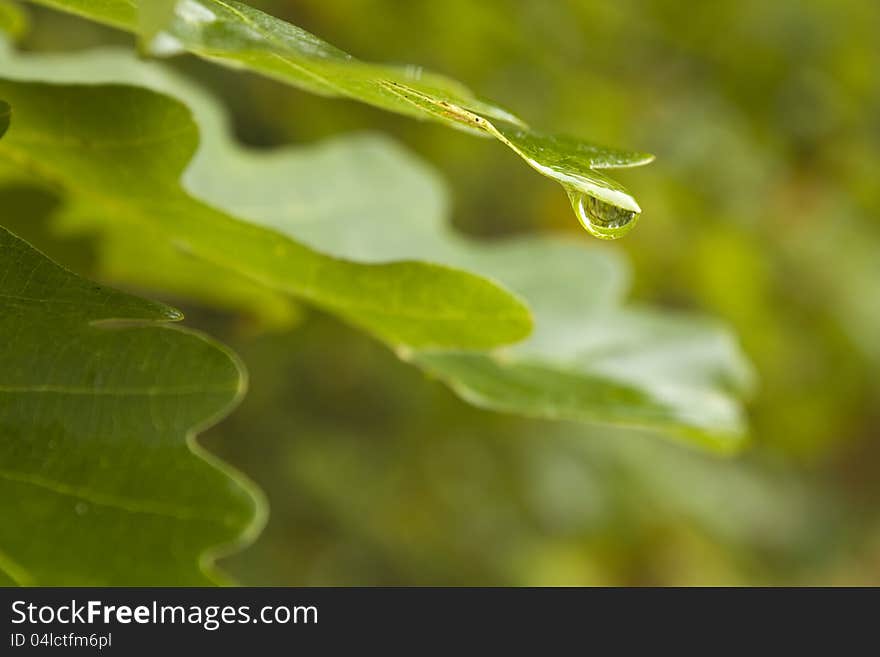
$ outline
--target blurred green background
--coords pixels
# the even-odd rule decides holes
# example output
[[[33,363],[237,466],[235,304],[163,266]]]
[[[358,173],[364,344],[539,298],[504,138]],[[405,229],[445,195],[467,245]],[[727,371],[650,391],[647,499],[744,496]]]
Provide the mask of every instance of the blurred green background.
[[[717,315],[734,327],[760,378],[760,391],[749,407],[754,443],[744,455],[725,460],[684,450],[652,434],[537,422],[474,410],[367,338],[322,315],[310,314],[289,334],[255,335],[234,319],[188,308],[188,322],[226,340],[242,355],[251,373],[251,394],[235,415],[201,440],[266,489],[272,507],[269,525],[255,546],[223,563],[242,583],[283,585],[634,584],[880,584],[880,68],[880,4],[872,0],[727,0],[714,2],[545,0],[249,0],[251,5],[283,17],[365,60],[418,64],[449,75],[515,111],[538,128],[657,154],[656,164],[619,175],[645,210],[639,226],[616,246],[633,263],[636,299]],[[533,231],[568,231],[586,240],[560,190],[496,144],[345,101],[318,98],[279,84],[185,58],[173,62],[218,93],[232,110],[239,138],[256,147],[312,142],[331,135],[368,130],[389,133],[439,169],[453,193],[453,221],[462,231],[486,238]],[[100,43],[130,43],[129,37],[74,19],[34,8],[35,28],[23,47],[35,50],[79,48]]]

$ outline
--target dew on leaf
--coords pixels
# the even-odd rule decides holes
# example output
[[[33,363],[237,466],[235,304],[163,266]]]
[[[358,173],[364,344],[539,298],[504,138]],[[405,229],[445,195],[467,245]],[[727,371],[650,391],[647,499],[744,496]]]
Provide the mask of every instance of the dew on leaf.
[[[617,239],[628,233],[636,224],[641,213],[609,203],[590,195],[575,191],[568,191],[572,206],[579,221],[588,232],[599,239]]]

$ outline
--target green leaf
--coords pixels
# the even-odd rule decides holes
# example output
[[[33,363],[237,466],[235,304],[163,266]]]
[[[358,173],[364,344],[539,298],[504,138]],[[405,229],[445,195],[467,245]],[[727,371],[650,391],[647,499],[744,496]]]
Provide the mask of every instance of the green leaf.
[[[216,104],[190,84],[156,64],[142,62],[119,52],[106,51],[59,56],[5,57],[5,72],[59,81],[132,82],[178,96],[193,110],[206,136],[184,178],[188,191],[210,204],[289,236],[323,254],[372,265],[407,260],[422,260],[459,268],[498,281],[528,301],[536,320],[535,333],[528,342],[492,355],[398,350],[399,354],[445,381],[467,400],[482,407],[540,417],[641,426],[672,433],[689,442],[728,451],[742,444],[746,429],[738,399],[749,392],[751,373],[737,345],[725,329],[705,320],[644,309],[623,308],[627,274],[623,261],[607,248],[551,238],[520,239],[487,245],[457,237],[446,225],[446,190],[432,170],[386,140],[365,136],[334,140],[309,148],[285,149],[267,155],[245,152],[230,139]],[[130,268],[144,259],[124,258]]]
[[[503,283],[527,301],[535,318],[535,329],[528,341],[490,353],[421,351],[401,351],[400,355],[446,382],[468,402],[486,408],[541,418],[611,424],[660,430],[686,442],[726,453],[742,446],[748,430],[739,399],[751,393],[753,373],[728,329],[704,318],[623,305],[628,278],[624,262],[608,249],[557,238],[513,239],[486,246],[454,236],[439,222],[394,223],[393,215],[376,215],[373,222],[356,224],[328,219],[303,223],[281,212],[274,213],[276,225],[316,248],[363,262],[383,262],[405,257],[416,257],[467,269]],[[364,159],[370,145],[353,143],[345,150],[337,143],[326,150]],[[233,201],[214,187],[211,198],[224,203]],[[250,192],[260,193],[255,177]],[[393,233],[395,240],[382,239]]]
[[[721,452],[732,452],[742,447],[746,436],[746,424],[737,399],[748,387],[727,388],[725,384],[731,371],[745,371],[739,351],[720,327],[702,326],[695,320],[677,319],[653,313],[614,312],[588,319],[581,324],[580,341],[564,350],[541,351],[533,346],[490,355],[471,353],[419,353],[413,360],[448,383],[462,398],[479,407],[555,420],[569,420],[659,430],[682,441]]]
[[[0,94],[12,104],[18,118],[0,147],[0,176],[5,162],[7,179],[39,182],[63,193],[66,204],[57,222],[69,230],[96,231],[103,241],[101,272],[107,278],[132,284],[210,298],[213,289],[223,291],[225,282],[249,286],[238,293],[245,293],[256,284],[273,292],[291,294],[342,317],[393,344],[479,348],[522,339],[530,330],[530,314],[520,301],[488,280],[444,266],[409,261],[382,265],[363,265],[324,256],[276,232],[238,220],[193,198],[180,185],[181,175],[198,144],[198,132],[185,106],[150,91],[128,87],[57,86],[0,81]]]
[[[155,55],[174,54],[184,51],[237,68],[245,68],[321,95],[350,98],[411,117],[437,121],[466,131],[498,139],[523,158],[531,167],[561,184],[568,193],[579,221],[593,236],[609,239],[620,237],[634,226],[641,210],[634,198],[617,182],[595,170],[636,166],[651,162],[652,155],[600,147],[571,138],[542,134],[531,129],[520,119],[500,107],[480,99],[461,84],[417,67],[384,66],[362,62],[302,29],[233,0],[183,0],[177,4],[163,31],[155,38],[156,22],[149,20],[149,34]],[[41,4],[61,9],[135,33],[144,28],[138,10],[145,3],[123,0],[31,0]]]
[[[212,565],[214,556],[249,541],[261,527],[264,513],[261,497],[246,480],[200,449],[194,435],[226,415],[244,391],[243,371],[232,353],[204,336],[165,324],[182,316],[170,308],[96,285],[65,270],[4,229],[0,229],[0,410],[0,569],[19,585],[206,585],[220,580]]]

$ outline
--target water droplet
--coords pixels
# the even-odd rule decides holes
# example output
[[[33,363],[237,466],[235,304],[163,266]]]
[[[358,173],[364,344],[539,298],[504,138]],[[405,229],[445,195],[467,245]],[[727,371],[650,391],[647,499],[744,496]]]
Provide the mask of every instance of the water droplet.
[[[513,126],[499,121],[489,127],[489,131],[519,154],[535,169],[544,175],[559,182],[566,190],[578,220],[591,235],[603,239],[616,239],[628,233],[636,224],[641,210],[634,198],[621,184],[601,172],[605,169],[639,166],[653,160],[653,156],[642,153],[606,148],[561,135],[541,134],[521,126]]]
[[[81,516],[86,514],[89,508],[88,504],[84,502],[78,502],[75,506],[75,510],[76,514]]]
[[[640,212],[615,205],[589,195],[576,191],[570,191],[569,195],[573,209],[584,228],[594,236],[603,239],[617,239],[629,232],[637,222]]]

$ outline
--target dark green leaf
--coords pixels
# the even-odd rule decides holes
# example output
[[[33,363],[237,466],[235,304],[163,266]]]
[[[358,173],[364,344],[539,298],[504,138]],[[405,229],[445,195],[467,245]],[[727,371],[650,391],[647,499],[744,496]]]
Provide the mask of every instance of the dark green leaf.
[[[204,336],[165,325],[181,316],[170,308],[98,286],[63,269],[5,230],[0,228],[0,445],[0,569],[19,585],[205,585],[219,580],[212,566],[214,556],[252,538],[261,526],[264,513],[261,498],[249,483],[198,447],[194,435],[226,415],[244,391],[243,373],[233,354]]]

